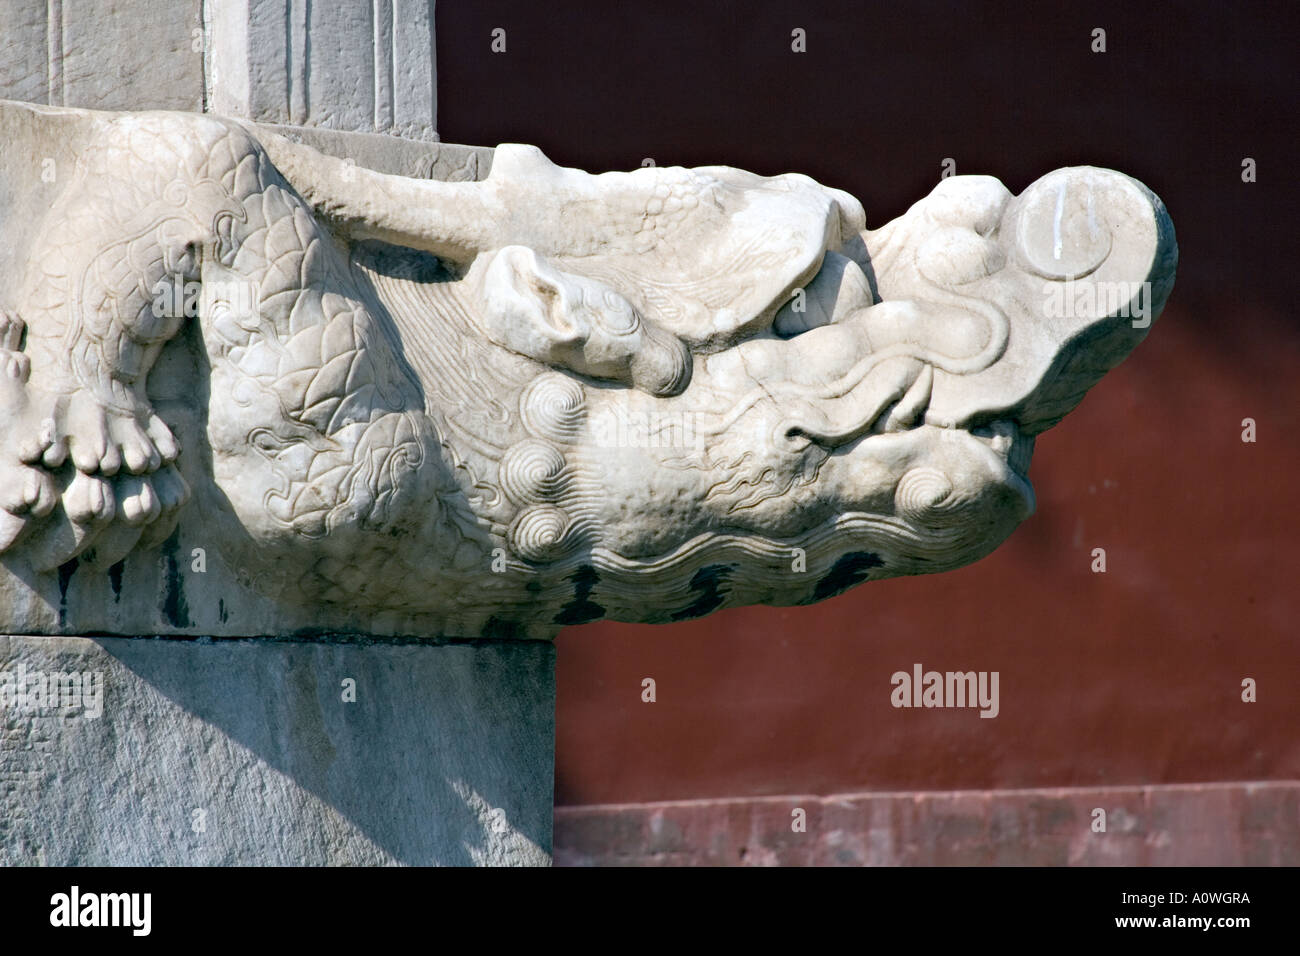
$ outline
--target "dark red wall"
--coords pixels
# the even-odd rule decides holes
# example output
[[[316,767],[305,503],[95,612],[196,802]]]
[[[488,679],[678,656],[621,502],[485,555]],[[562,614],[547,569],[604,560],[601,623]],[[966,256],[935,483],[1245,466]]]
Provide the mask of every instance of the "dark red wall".
[[[594,623],[559,637],[557,802],[564,804],[849,790],[1106,785],[1300,777],[1300,666],[1296,630],[1299,325],[1296,314],[1295,34],[1288,5],[1183,3],[1133,10],[1125,4],[909,4],[883,11],[862,3],[542,4],[438,2],[439,119],[444,140],[469,143],[536,142],[557,162],[597,170],[657,164],[732,164],[765,173],[799,170],[861,197],[873,227],[900,213],[937,183],[944,157],[955,158],[958,173],[993,173],[1016,192],[1055,166],[1109,165],[1140,178],[1164,198],[1179,232],[1179,284],[1152,336],[1059,427],[1040,439],[1031,473],[1039,511],[991,558],[947,575],[872,583],[812,608],[746,608],[667,628]],[[889,675],[916,662],[941,670],[1000,670],[1001,715],[984,721],[971,711],[892,709]],[[1242,677],[1258,680],[1258,703],[1240,702]],[[807,30],[808,53],[789,52],[793,27]],[[492,28],[507,30],[507,53],[489,52]],[[1089,571],[1094,547],[1107,549],[1108,573]],[[658,702],[641,703],[641,678],[657,680]],[[1258,421],[1258,443],[1240,441],[1242,418]],[[1107,30],[1107,53],[1089,51],[1093,27]],[[1241,182],[1242,158],[1257,160],[1259,182]]]

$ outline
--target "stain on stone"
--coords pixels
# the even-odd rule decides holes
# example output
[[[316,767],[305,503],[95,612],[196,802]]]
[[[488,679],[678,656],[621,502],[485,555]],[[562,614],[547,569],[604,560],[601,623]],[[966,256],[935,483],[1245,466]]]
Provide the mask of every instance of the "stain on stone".
[[[519,622],[500,619],[492,615],[485,623],[482,634],[483,638],[506,640],[518,640],[523,639],[527,636]]]
[[[183,590],[183,585],[177,556],[179,528],[166,539],[163,545],[163,580],[159,606],[165,620],[173,627],[188,627],[191,623]]]
[[[79,565],[79,560],[74,557],[57,568],[60,599],[58,616],[60,626],[65,625],[67,617],[67,595],[72,577]]]
[[[586,623],[600,619],[605,615],[605,608],[589,599],[594,587],[599,583],[600,577],[591,565],[582,565],[570,576],[569,581],[574,586],[574,599],[565,605],[554,619],[555,623],[563,625],[574,625]]]
[[[218,608],[218,615],[220,623],[226,623],[228,619],[228,614],[224,603],[224,599],[219,599]]]
[[[839,558],[828,573],[817,583],[811,602],[817,602],[838,595],[864,580],[871,570],[883,566],[883,561],[878,555],[868,552],[849,552]]]
[[[124,570],[125,558],[108,568],[108,573],[110,584],[114,594],[114,603],[120,603]]]
[[[699,569],[692,578],[689,587],[699,595],[691,604],[672,614],[672,620],[679,621],[704,616],[719,608],[725,601],[726,595],[724,590],[733,569],[726,565],[709,565]]]

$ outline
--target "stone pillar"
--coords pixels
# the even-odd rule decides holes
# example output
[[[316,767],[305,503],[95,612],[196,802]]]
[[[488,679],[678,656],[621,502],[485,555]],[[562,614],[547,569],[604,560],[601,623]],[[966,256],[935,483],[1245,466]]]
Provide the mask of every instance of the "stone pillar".
[[[170,0],[165,5],[142,0],[0,0],[0,98],[44,104],[107,110],[144,109],[202,110],[204,99],[202,0]]]
[[[0,0],[0,99],[105,110],[169,109],[214,112],[263,122],[358,132],[378,132],[426,142],[436,141],[436,73],[432,0],[376,0],[372,3],[311,3],[306,0],[223,0],[219,3],[179,0]]]
[[[487,641],[432,634],[416,620],[376,622],[346,615],[322,622],[309,611],[294,617],[255,593],[204,536],[202,520],[186,519],[162,552],[139,553],[105,571],[71,561],[54,573],[35,575],[0,561],[0,635],[0,657],[0,864],[548,864],[550,859],[554,731],[553,647],[546,641]],[[490,167],[491,151],[436,144],[432,0],[392,0],[352,5],[309,4],[299,0],[236,0],[220,4],[93,0],[0,0],[0,99],[107,110],[168,109],[221,112],[267,123],[288,137],[380,171],[437,179],[482,179]],[[0,151],[16,181],[24,164],[69,160],[24,147],[32,116],[0,109]],[[11,224],[38,220],[48,199],[37,189],[0,198],[0,218]],[[79,143],[76,117],[46,117],[69,128],[61,141],[70,155]],[[0,264],[15,270],[24,251],[15,247]]]
[[[307,0],[230,0],[206,9],[208,106],[214,112],[266,122],[342,130],[387,133],[417,140],[437,140],[433,0],[377,0],[373,3],[310,4]]]

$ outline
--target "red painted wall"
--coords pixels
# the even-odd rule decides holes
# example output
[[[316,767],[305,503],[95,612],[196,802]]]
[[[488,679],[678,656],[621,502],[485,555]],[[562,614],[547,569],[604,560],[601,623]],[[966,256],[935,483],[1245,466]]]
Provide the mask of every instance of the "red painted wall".
[[[1039,510],[989,559],[945,575],[871,583],[813,608],[745,608],[666,628],[599,623],[567,631],[558,639],[557,802],[565,804],[882,789],[1084,786],[1300,778],[1300,656],[1297,651],[1296,485],[1300,328],[1295,311],[1294,40],[1286,5],[1188,3],[1136,11],[1123,4],[912,4],[882,12],[859,3],[750,3],[613,6],[438,3],[440,124],[448,142],[537,142],[555,161],[597,170],[641,165],[729,163],[768,174],[797,169],[860,196],[875,227],[932,189],[948,156],[962,173],[994,173],[1016,192],[1055,166],[1110,165],[1142,179],[1166,200],[1179,234],[1181,273],[1169,306],[1147,341],[1038,444],[1031,474]],[[936,670],[999,670],[1001,715],[988,721],[969,711],[892,709],[889,676],[918,662]],[[807,30],[808,53],[790,53],[791,28]],[[507,29],[507,53],[489,52],[492,28]],[[1240,701],[1242,678],[1258,680],[1258,703]],[[1107,29],[1107,53],[1090,52],[1092,28]],[[1258,161],[1258,183],[1241,182],[1243,157]],[[641,703],[642,678],[657,680],[658,702]],[[1089,571],[1095,547],[1107,549],[1107,574]],[[1244,417],[1258,421],[1258,442],[1240,441]]]

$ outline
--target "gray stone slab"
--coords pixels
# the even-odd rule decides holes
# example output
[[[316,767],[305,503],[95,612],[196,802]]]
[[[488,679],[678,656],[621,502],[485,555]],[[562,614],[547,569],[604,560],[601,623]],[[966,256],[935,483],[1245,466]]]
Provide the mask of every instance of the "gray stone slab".
[[[169,109],[216,112],[262,122],[377,133],[426,142],[436,142],[436,68],[433,0],[376,0],[372,3],[311,3],[306,0],[234,0],[205,4],[197,0],[175,0],[161,5],[153,0],[0,0],[0,98],[52,105],[115,110]]]
[[[207,26],[210,38],[208,55],[209,105],[213,111],[263,122],[391,134],[417,140],[436,141],[436,99],[433,0],[377,0],[373,3],[309,3],[304,0],[234,0],[211,7]]]
[[[165,5],[147,0],[0,0],[0,98],[93,109],[163,109],[202,110],[205,92],[202,3],[198,0],[169,0]]]
[[[553,646],[524,642],[428,645],[0,637],[0,865],[319,865],[346,864],[547,865],[550,857],[554,722]],[[65,675],[54,698],[38,699],[35,685],[52,674]],[[73,696],[71,677],[86,680],[86,696]],[[347,680],[355,681],[355,702],[343,701]]]

